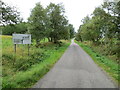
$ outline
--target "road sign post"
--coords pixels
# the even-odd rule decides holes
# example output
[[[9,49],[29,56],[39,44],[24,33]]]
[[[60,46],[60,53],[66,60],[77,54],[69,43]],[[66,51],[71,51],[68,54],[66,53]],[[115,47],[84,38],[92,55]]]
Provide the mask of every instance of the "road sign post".
[[[29,55],[29,43],[28,45],[28,57]]]
[[[16,54],[16,44],[14,44],[14,51]]]
[[[31,34],[13,34],[13,38],[14,48],[15,54],[16,52],[16,45],[19,44],[28,44],[28,57],[29,55],[29,44],[31,44]]]

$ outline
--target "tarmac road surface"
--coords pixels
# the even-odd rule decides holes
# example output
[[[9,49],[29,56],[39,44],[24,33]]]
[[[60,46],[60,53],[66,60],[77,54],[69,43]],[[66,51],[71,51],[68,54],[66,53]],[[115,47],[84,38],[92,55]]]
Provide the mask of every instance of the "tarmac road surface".
[[[98,67],[86,52],[80,47],[75,43],[74,44],[74,40],[72,40],[71,44],[61,58],[47,74],[32,87],[35,88],[114,88],[116,87],[109,77],[109,76]]]

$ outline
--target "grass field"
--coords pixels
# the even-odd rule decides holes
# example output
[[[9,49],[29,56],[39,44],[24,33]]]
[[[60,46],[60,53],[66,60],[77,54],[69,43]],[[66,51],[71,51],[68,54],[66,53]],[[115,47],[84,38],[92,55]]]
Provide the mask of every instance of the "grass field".
[[[5,88],[29,88],[37,82],[43,75],[47,73],[50,69],[59,59],[70,44],[70,41],[61,40],[62,42],[61,46],[58,45],[51,42],[47,42],[47,39],[43,40],[42,43],[39,48],[36,48],[34,44],[30,45],[30,54],[28,57],[28,52],[27,45],[17,45],[17,51],[15,55],[14,50],[14,46],[12,42],[12,36],[1,36],[0,37],[2,37],[2,77],[2,87]]]
[[[98,51],[94,51],[93,48],[88,45],[86,44],[88,43],[83,43],[76,41],[75,42],[83,48],[91,57],[94,61],[96,63],[104,70],[117,82],[115,83],[119,83],[120,85],[120,74],[119,76],[120,69],[118,67],[118,63],[112,60],[111,60],[97,52]]]

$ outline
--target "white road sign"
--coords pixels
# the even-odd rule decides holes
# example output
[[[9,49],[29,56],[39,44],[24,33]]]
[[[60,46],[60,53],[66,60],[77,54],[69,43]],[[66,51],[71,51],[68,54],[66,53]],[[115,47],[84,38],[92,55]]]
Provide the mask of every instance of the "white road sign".
[[[31,44],[31,34],[13,34],[13,43],[16,44]]]

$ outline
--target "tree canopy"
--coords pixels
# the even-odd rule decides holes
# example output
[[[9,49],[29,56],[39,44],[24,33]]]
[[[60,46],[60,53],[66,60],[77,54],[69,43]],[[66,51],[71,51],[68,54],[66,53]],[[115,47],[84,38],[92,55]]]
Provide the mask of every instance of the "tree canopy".
[[[73,25],[69,24],[66,16],[64,15],[65,11],[64,6],[61,4],[57,4],[51,3],[45,8],[44,9],[40,3],[37,3],[35,7],[32,9],[31,14],[28,20],[29,28],[28,26],[29,33],[31,33],[33,37],[33,39],[35,39],[37,44],[39,44],[42,39],[44,38],[48,38],[49,41],[56,43],[59,41],[57,40],[64,39],[68,39],[73,37],[74,35],[74,30]]]
[[[12,7],[6,4],[2,1],[0,1],[1,5],[1,12],[0,10],[1,14],[1,17],[2,15],[0,23],[1,23],[1,25],[15,24],[16,24],[22,20],[22,18],[20,18],[20,11],[19,13],[15,7]]]
[[[45,38],[48,38],[49,41],[57,43],[60,39],[69,39],[74,37],[74,33],[75,33],[73,25],[69,23],[66,16],[64,15],[65,11],[64,6],[61,4],[57,4],[51,3],[45,8],[44,9],[40,2],[36,3],[35,7],[31,10],[31,13],[28,19],[28,22],[22,22],[22,19],[20,18],[20,14],[15,7],[11,7],[3,2],[4,1],[1,1],[2,5],[2,9],[1,14],[2,12],[2,18],[1,22],[2,26],[1,27],[3,31],[3,34],[8,35],[13,35],[11,34],[15,32],[18,33],[28,33],[32,34],[32,39],[34,39],[35,40],[37,45],[39,45],[41,40]]]
[[[92,17],[87,16],[82,20],[83,24],[81,25],[80,26],[80,27],[77,34],[76,33],[76,38],[77,40],[86,41],[92,41],[93,43],[98,45],[103,44],[103,45],[107,44],[109,51],[110,54],[117,54],[118,58],[119,57],[120,51],[119,47],[120,39],[120,11],[119,13],[120,9],[120,1],[118,2],[113,2],[108,1],[104,2],[100,7],[95,8],[95,9],[92,14]]]

